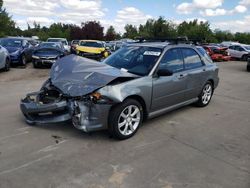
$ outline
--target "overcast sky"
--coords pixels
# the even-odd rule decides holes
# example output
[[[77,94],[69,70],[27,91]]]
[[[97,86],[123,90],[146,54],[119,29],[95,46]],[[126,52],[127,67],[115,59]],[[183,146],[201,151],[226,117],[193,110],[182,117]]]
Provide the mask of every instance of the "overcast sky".
[[[70,23],[79,25],[82,21],[96,20],[100,21],[106,28],[110,25],[113,25],[117,31],[123,32],[124,25],[128,23],[135,25],[143,24],[149,18],[158,18],[159,16],[163,16],[167,19],[171,20],[176,23],[178,23],[184,20],[191,20],[195,18],[209,21],[213,29],[218,28],[225,30],[230,30],[233,32],[241,32],[250,31],[250,0],[186,0],[182,1],[178,0],[4,0],[4,6],[16,22],[20,28],[24,29],[27,28],[27,23],[31,24],[35,21],[43,25],[49,26],[51,23],[58,22]]]

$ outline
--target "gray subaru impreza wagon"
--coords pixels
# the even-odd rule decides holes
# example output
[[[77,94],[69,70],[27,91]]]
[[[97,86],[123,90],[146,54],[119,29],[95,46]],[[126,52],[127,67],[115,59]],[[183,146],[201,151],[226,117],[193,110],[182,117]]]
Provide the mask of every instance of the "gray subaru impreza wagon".
[[[138,130],[144,120],[193,103],[200,107],[204,107],[208,105],[212,97],[213,93],[219,82],[218,73],[218,67],[210,58],[202,47],[188,44],[173,44],[166,42],[146,42],[130,44],[117,51],[101,63],[96,61],[73,55],[67,56],[59,60],[53,65],[50,73],[50,77],[43,85],[40,91],[28,94],[21,102],[20,106],[28,124],[40,124],[57,123],[66,121],[70,122],[78,129],[88,132],[107,129],[115,137],[119,139],[126,139],[134,135]]]

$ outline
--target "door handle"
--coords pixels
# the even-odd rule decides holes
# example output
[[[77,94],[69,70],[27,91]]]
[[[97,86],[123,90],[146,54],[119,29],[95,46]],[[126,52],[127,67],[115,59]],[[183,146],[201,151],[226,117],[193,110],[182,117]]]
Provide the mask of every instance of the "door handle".
[[[185,73],[178,75],[177,77],[178,79],[182,79],[186,77],[187,75],[188,74],[183,74]]]

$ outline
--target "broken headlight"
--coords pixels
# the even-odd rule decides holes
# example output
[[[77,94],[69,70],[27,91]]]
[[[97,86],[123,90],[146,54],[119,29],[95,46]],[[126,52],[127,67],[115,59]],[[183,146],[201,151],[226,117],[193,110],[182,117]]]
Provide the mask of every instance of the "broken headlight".
[[[95,92],[91,94],[90,93],[90,97],[93,102],[99,104],[111,104],[115,102],[111,99],[105,96],[101,95],[101,93],[97,92]]]

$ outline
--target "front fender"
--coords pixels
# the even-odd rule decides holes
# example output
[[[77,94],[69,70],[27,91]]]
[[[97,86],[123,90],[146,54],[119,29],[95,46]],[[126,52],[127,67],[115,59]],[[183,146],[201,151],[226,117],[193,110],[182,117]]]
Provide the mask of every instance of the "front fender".
[[[98,90],[97,92],[101,93],[101,95],[108,97],[116,103],[120,103],[124,101],[127,98],[131,96],[137,96],[141,97],[144,101],[146,105],[147,110],[149,110],[151,106],[152,96],[152,78],[151,76],[148,76],[144,77],[138,78],[115,85],[108,85]]]

